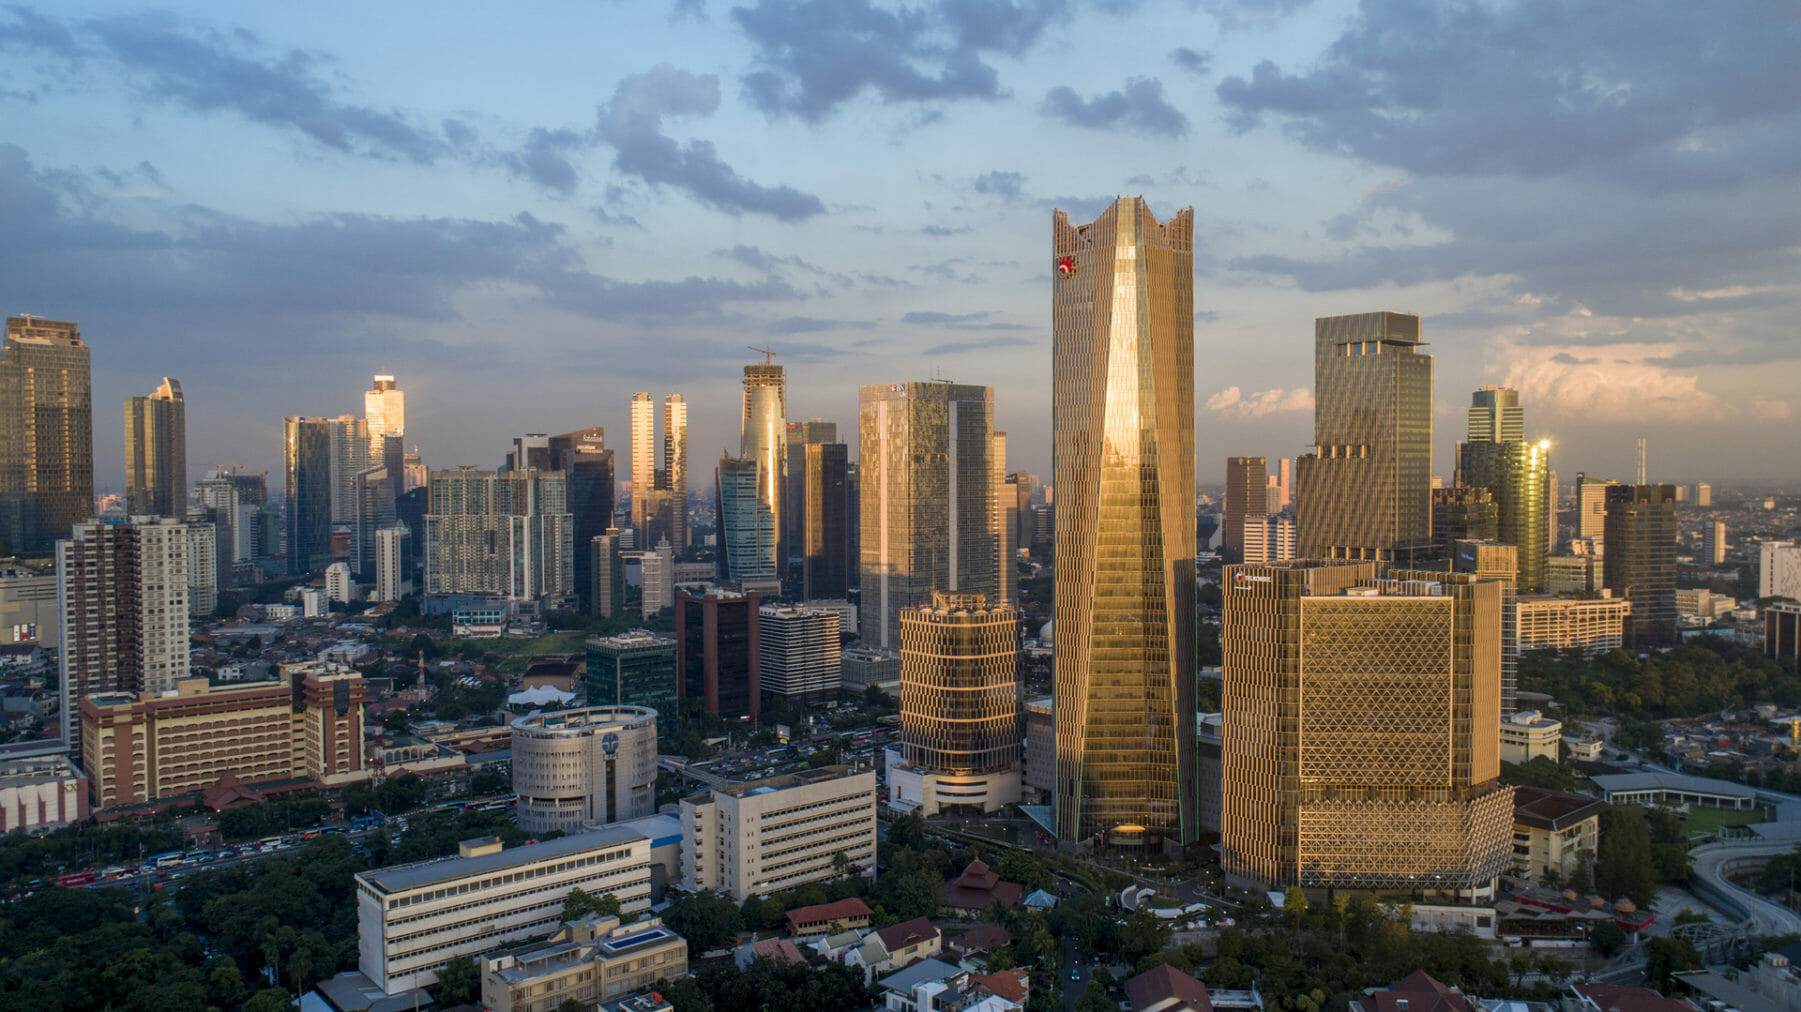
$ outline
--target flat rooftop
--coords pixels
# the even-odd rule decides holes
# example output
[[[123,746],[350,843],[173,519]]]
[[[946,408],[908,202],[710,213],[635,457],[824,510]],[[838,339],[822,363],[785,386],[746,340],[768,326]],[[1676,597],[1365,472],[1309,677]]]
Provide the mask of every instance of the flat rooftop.
[[[595,850],[648,839],[643,833],[620,827],[607,828],[570,835],[555,840],[506,849],[495,853],[471,857],[449,857],[360,873],[357,877],[384,894],[402,892],[441,882],[459,879],[546,859]]]
[[[848,765],[839,764],[758,780],[729,782],[713,789],[717,792],[740,798],[758,794],[823,783],[848,776],[872,771],[866,770],[854,770]]]

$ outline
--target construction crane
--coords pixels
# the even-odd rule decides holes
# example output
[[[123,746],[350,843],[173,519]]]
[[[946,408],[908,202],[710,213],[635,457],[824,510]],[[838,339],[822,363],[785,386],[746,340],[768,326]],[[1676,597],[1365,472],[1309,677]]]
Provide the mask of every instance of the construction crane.
[[[765,357],[765,366],[773,364],[773,359],[778,354],[775,350],[753,346],[747,346],[749,350],[763,354]]]

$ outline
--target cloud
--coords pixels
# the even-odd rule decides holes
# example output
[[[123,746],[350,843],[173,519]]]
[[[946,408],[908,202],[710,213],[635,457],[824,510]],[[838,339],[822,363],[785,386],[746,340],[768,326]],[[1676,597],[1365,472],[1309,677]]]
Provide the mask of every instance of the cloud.
[[[1304,388],[1283,389],[1276,388],[1244,395],[1238,386],[1234,385],[1209,397],[1204,406],[1209,410],[1236,418],[1262,418],[1273,414],[1309,412],[1314,408],[1314,398],[1311,390]]]
[[[923,326],[934,326],[958,330],[991,330],[1022,331],[1036,329],[1026,325],[1002,322],[988,322],[989,311],[963,314],[951,314],[933,311],[911,311],[902,316],[902,323]]]
[[[754,46],[756,69],[741,80],[748,100],[766,113],[818,122],[861,94],[870,93],[889,103],[1002,97],[997,71],[986,61],[992,55],[1019,56],[1036,42],[1052,19],[1067,14],[1070,0],[939,0],[912,7],[886,8],[865,0],[757,0],[752,4],[734,7],[730,15]]]
[[[780,335],[802,334],[844,329],[867,330],[872,329],[875,325],[874,321],[854,320],[824,319],[802,316],[791,316],[769,322],[765,327],[765,333]]]
[[[991,171],[977,178],[974,184],[974,192],[1012,199],[1020,196],[1025,177],[1019,172]]]
[[[1175,137],[1185,136],[1189,128],[1187,117],[1164,100],[1162,83],[1154,78],[1131,79],[1123,91],[1115,91],[1086,100],[1066,85],[1053,88],[1047,93],[1040,110],[1043,114],[1078,127],[1101,130],[1120,128],[1147,135]]]
[[[1225,30],[1264,29],[1272,28],[1294,13],[1310,4],[1313,0],[1202,0],[1201,6],[1211,14]]]
[[[1752,415],[1761,421],[1786,421],[1792,417],[1791,405],[1786,401],[1762,398],[1754,398],[1751,404]]]
[[[924,349],[919,353],[928,356],[958,354],[1004,347],[1030,346],[1036,343],[1024,338],[1007,337],[998,337],[989,339],[975,341],[942,343]]]
[[[1178,47],[1168,54],[1169,59],[1181,69],[1198,76],[1203,76],[1210,73],[1213,55],[1186,47]]]
[[[76,21],[43,16],[28,8],[11,8],[12,21],[0,25],[0,50],[33,53],[58,59],[69,73],[57,85],[70,88],[102,66],[119,72],[140,100],[173,105],[194,113],[228,113],[256,123],[296,131],[324,147],[343,152],[420,163],[432,162],[449,151],[445,140],[399,112],[343,101],[322,71],[328,61],[317,54],[294,50],[273,54],[252,34],[242,30],[223,32],[187,22],[165,12],[143,12]]]
[[[1514,345],[1504,351],[1508,369],[1501,385],[1519,389],[1523,403],[1532,403],[1536,414],[1591,423],[1627,422],[1640,423],[1657,418],[1680,417],[1691,422],[1718,420],[1728,416],[1728,408],[1720,398],[1700,388],[1698,377],[1643,362],[1643,348],[1624,346],[1607,357],[1582,359],[1552,348]]]
[[[611,101],[600,111],[598,133],[616,152],[614,168],[650,183],[679,189],[703,204],[730,214],[759,213],[785,221],[799,221],[824,213],[823,203],[815,196],[784,186],[769,187],[743,179],[719,158],[711,141],[693,140],[682,147],[661,132],[665,116],[697,115],[711,116],[721,102],[717,76],[696,75],[662,63],[646,73],[628,76],[620,82]]]
[[[574,191],[580,180],[570,154],[592,147],[593,139],[571,129],[552,130],[534,128],[520,151],[505,154],[502,160],[513,172],[549,189],[566,194]]]

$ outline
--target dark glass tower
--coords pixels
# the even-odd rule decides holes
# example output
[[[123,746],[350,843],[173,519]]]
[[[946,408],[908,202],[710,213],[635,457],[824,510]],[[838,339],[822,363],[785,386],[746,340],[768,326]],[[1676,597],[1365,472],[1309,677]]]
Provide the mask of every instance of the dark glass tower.
[[[185,403],[179,381],[164,376],[162,384],[148,396],[130,398],[125,402],[124,423],[128,512],[132,515],[149,515],[185,518],[187,510],[187,474],[185,428]]]
[[[75,323],[28,317],[7,318],[4,344],[0,348],[0,555],[47,556],[53,553],[56,540],[70,537],[75,524],[93,517],[92,411],[89,352]]]
[[[1677,535],[1675,486],[1670,484],[1612,485],[1606,487],[1603,586],[1632,604],[1623,629],[1626,647],[1671,645],[1676,639],[1676,547]]]
[[[332,452],[334,419],[299,417],[290,417],[284,420],[285,514],[287,572],[296,575],[321,571],[332,562],[331,534],[332,514]]]

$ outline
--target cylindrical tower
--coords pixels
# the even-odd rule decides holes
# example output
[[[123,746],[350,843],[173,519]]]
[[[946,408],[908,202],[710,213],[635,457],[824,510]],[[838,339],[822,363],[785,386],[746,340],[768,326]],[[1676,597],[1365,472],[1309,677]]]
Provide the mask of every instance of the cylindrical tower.
[[[654,815],[657,768],[656,710],[635,706],[603,706],[528,715],[512,722],[512,765],[517,823],[525,831],[540,834],[553,830],[578,831],[585,822],[612,822]]]
[[[1008,607],[987,608],[984,595],[934,593],[932,604],[900,611],[901,648],[900,707],[902,744],[906,761],[926,771],[957,776],[986,773],[1016,767],[1021,755],[1017,686],[1018,616]]]

